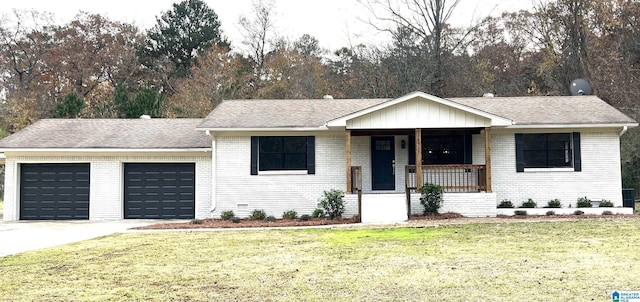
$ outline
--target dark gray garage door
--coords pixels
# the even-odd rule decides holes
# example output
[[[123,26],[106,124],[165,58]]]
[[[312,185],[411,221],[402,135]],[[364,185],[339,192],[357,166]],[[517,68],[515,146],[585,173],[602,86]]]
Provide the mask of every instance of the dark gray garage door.
[[[20,169],[20,220],[56,220],[89,219],[89,204],[90,164],[21,164]]]
[[[124,167],[124,192],[125,218],[130,219],[190,219],[195,217],[195,163],[127,163]]]

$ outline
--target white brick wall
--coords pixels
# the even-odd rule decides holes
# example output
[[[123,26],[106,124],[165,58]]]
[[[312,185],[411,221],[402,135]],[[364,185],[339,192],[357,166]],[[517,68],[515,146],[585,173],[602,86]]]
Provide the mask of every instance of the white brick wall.
[[[316,135],[316,174],[250,175],[250,135],[220,136],[216,137],[216,198],[215,211],[211,213],[212,203],[211,154],[207,152],[200,155],[160,154],[121,154],[66,156],[19,156],[9,153],[6,160],[5,181],[4,220],[17,220],[19,215],[18,168],[20,163],[69,162],[91,162],[90,220],[119,219],[123,218],[122,182],[123,162],[196,162],[196,218],[219,217],[223,210],[233,210],[239,217],[248,216],[253,209],[264,209],[268,215],[281,216],[284,211],[292,209],[301,214],[310,214],[315,209],[324,190],[337,189],[346,191],[345,152],[345,138],[342,132],[330,133],[295,134],[300,135]],[[507,198],[517,205],[529,198],[535,199],[539,206],[544,206],[549,199],[560,198],[565,207],[570,203],[574,206],[577,198],[587,196],[593,200],[610,199],[617,207],[622,205],[619,137],[616,131],[581,130],[582,172],[565,172],[553,171],[516,173],[514,130],[492,130],[492,174],[494,194],[446,194],[442,212],[456,212],[468,216],[495,216],[495,203]],[[352,141],[352,166],[363,166],[363,187],[365,193],[371,193],[371,175],[370,136],[353,136]],[[408,147],[408,136],[395,136],[396,160],[396,193],[404,193],[404,167],[408,162],[408,150],[400,148],[403,139]],[[484,138],[481,134],[473,136],[473,163],[484,164]],[[345,198],[347,202],[345,216],[351,216],[357,212],[357,195],[350,195]],[[418,193],[412,196],[412,213],[422,213]]]
[[[298,215],[311,214],[318,204],[318,200],[325,190],[338,189],[346,192],[345,151],[345,135],[341,133],[334,136],[316,136],[316,174],[250,175],[250,136],[216,136],[216,151],[218,156],[216,163],[216,207],[213,217],[220,217],[221,211],[232,210],[238,217],[246,217],[255,209],[264,209],[269,216],[281,217],[283,212],[287,210],[296,210]]]
[[[90,199],[89,220],[111,220],[123,218],[123,164],[129,162],[192,162],[196,164],[196,192],[195,201],[196,205],[195,214],[196,218],[208,218],[211,205],[211,159],[209,151],[201,155],[182,155],[178,154],[166,155],[153,154],[141,155],[130,154],[124,155],[105,155],[93,156],[89,155],[75,156],[13,156],[8,153],[6,162],[4,207],[3,220],[7,221],[18,220],[19,216],[19,172],[19,163],[90,163]]]
[[[566,172],[558,171],[534,172],[516,172],[515,145],[514,130],[492,131],[492,172],[493,190],[497,196],[497,202],[506,199],[510,200],[517,206],[529,198],[537,202],[539,207],[545,206],[549,200],[559,198],[566,208],[570,203],[574,208],[577,198],[585,196],[593,200],[607,199],[612,201],[615,206],[622,206],[620,155],[619,133],[612,130],[586,130],[574,129],[555,131],[556,132],[581,132],[581,149],[582,171],[578,172],[570,171]],[[541,133],[540,129],[530,131],[516,131],[520,133]]]
[[[371,140],[370,136],[354,136],[351,138],[352,166],[362,166],[362,180],[363,192],[371,192],[372,182],[371,175]]]
[[[438,213],[447,213],[451,212],[460,214],[466,217],[496,217],[496,193],[489,193],[481,192],[479,193],[443,193],[443,199],[442,206]],[[420,193],[415,193],[411,195],[411,211],[412,215],[417,214],[423,214],[424,208],[420,202]]]
[[[4,182],[5,186],[4,188],[3,211],[3,221],[14,221],[19,219],[17,195],[18,193],[17,185],[18,187],[18,179],[19,179],[16,162],[9,157],[5,160],[5,178]]]
[[[476,134],[472,135],[472,163],[475,164],[480,165],[484,165],[485,163],[485,144],[484,129],[480,134]]]

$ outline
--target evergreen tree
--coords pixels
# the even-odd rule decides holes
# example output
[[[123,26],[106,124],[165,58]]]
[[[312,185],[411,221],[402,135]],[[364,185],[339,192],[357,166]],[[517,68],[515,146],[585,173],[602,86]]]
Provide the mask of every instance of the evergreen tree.
[[[55,118],[77,118],[80,113],[85,106],[84,102],[75,92],[71,92],[66,95],[63,100],[56,105],[53,116]]]
[[[148,66],[153,66],[165,60],[171,61],[174,68],[170,75],[181,78],[188,74],[197,54],[201,53],[214,45],[228,47],[229,43],[223,35],[220,22],[216,13],[204,2],[200,0],[185,0],[177,4],[173,4],[172,10],[164,12],[162,16],[157,17],[157,24],[147,32],[147,40],[144,47],[140,52],[140,57],[143,63]]]

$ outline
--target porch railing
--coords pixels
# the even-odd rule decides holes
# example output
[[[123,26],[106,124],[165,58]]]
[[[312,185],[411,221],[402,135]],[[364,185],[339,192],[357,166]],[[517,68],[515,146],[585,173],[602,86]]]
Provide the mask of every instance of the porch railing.
[[[356,192],[358,196],[358,222],[362,222],[362,166],[351,166],[351,172],[350,170],[351,176],[351,193]]]
[[[407,192],[416,190],[424,184],[429,183],[439,185],[443,187],[444,192],[458,192],[462,193],[486,191],[486,165],[422,165],[422,184],[416,185],[416,165],[409,165],[405,167],[405,179]]]
[[[360,166],[351,166],[351,176],[352,180],[351,187],[351,191],[354,192],[361,191],[362,189],[362,167]]]

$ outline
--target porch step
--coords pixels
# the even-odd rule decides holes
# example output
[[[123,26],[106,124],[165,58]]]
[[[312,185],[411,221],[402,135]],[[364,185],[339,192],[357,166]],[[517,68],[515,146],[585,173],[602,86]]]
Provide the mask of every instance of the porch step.
[[[363,194],[362,199],[362,223],[393,223],[408,221],[406,202],[406,196],[403,194]]]

